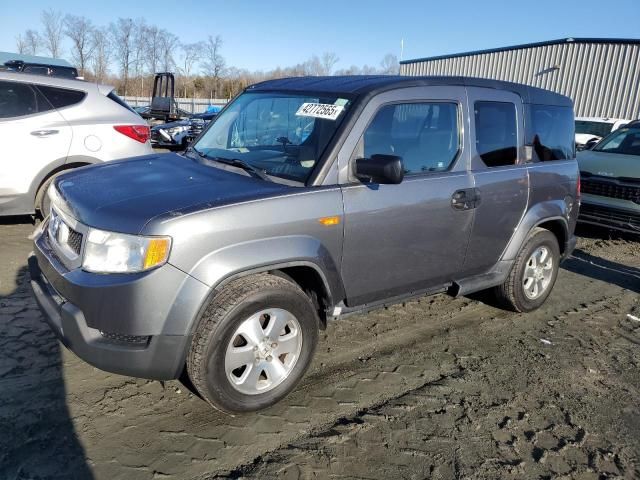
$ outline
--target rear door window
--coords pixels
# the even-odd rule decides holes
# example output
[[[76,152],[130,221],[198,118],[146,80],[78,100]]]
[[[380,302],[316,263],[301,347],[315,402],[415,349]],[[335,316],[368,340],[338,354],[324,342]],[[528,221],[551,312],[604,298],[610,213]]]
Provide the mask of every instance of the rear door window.
[[[51,105],[46,100],[42,95],[29,84],[16,82],[0,81],[0,118],[12,118],[21,117],[43,112],[52,109]]]
[[[86,94],[85,92],[76,90],[53,87],[49,86],[39,85],[38,88],[52,105],[57,109],[68,107],[80,103],[85,98]]]
[[[569,107],[541,105],[529,105],[526,126],[527,136],[526,143],[533,146],[533,161],[548,161],[569,159],[575,157],[575,126],[573,114],[573,110]]]
[[[487,167],[497,167],[516,164],[517,158],[517,121],[515,104],[508,102],[477,101],[474,106],[475,112],[475,124],[476,150]]]

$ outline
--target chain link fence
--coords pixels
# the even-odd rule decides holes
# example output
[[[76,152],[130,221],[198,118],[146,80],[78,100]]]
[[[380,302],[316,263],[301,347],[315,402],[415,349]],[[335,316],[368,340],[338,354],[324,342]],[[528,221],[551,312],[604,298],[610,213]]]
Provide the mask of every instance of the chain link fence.
[[[222,107],[229,101],[226,99],[207,99],[185,98],[174,98],[178,108],[193,114],[205,112],[209,106],[213,105]],[[132,107],[145,106],[150,105],[151,101],[150,97],[125,96],[121,98]]]

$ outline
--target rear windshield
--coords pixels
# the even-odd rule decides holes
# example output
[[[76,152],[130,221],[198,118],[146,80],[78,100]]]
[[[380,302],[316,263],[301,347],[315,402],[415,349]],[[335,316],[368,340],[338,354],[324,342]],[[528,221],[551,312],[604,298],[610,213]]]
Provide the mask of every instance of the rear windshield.
[[[117,95],[114,90],[110,92],[106,97],[110,99],[121,106],[134,113],[138,114],[138,112],[137,112],[131,108],[128,104]]]

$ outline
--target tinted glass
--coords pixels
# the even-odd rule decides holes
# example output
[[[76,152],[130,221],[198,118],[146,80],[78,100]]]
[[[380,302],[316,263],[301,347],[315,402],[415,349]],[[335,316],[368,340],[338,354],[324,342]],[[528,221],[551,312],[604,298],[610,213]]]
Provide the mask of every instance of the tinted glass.
[[[114,92],[116,91],[111,91],[107,96],[108,98],[121,106],[134,113],[140,113],[133,109]]]
[[[52,105],[57,109],[67,107],[81,102],[84,98],[86,94],[82,91],[45,86],[39,85],[38,88]]]
[[[8,118],[25,116],[38,113],[38,104],[35,91],[27,84],[12,82],[0,81],[0,118]]]
[[[601,141],[593,150],[598,151],[628,155],[633,155],[640,156],[640,128],[626,128],[624,127],[617,130]]]
[[[350,105],[349,99],[333,94],[320,95],[312,93],[251,92],[242,94],[221,112],[193,147],[201,156],[213,160],[241,160],[263,171],[268,175],[298,182],[305,182],[345,117]]]
[[[540,161],[561,160],[575,157],[575,139],[573,109],[567,107],[536,105],[527,105],[528,112],[526,129],[527,133],[526,143],[533,146],[533,161]]]
[[[485,164],[489,167],[494,167],[515,164],[517,159],[517,133],[516,110],[514,104],[505,102],[482,102],[475,102],[475,116],[476,150]]]
[[[457,156],[459,148],[458,104],[439,102],[429,103],[411,103],[388,105],[380,109],[364,133],[354,154],[355,157],[368,158],[375,154],[390,154],[402,157],[406,175],[448,170]]]
[[[575,125],[575,134],[583,134],[594,135],[600,137],[604,137],[610,133],[614,125],[615,124],[611,123],[592,121],[576,120]]]

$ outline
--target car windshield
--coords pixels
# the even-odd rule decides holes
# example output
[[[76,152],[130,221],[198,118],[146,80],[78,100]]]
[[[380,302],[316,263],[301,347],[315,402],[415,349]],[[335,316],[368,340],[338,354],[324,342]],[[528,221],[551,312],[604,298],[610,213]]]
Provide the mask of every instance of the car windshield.
[[[610,133],[613,126],[613,124],[611,123],[594,121],[576,120],[575,125],[575,134],[587,134],[596,136],[600,137],[604,137]]]
[[[267,92],[251,92],[242,94],[217,117],[212,125],[193,146],[194,150],[202,156],[213,160],[240,161],[271,176],[304,183],[307,179],[343,120],[350,105],[349,99],[329,94],[318,95],[302,93],[298,94]]]
[[[593,150],[611,153],[640,156],[640,128],[622,128],[617,130],[608,137],[601,141]]]

